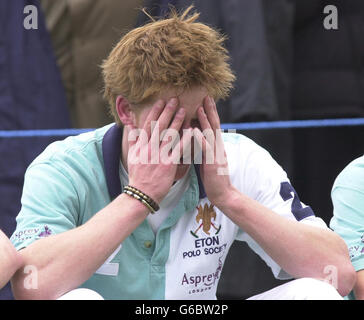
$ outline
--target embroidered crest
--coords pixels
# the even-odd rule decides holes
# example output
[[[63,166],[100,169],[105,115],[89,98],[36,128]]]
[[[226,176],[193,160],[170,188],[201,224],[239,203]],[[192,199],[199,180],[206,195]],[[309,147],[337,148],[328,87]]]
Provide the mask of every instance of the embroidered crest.
[[[51,235],[52,233],[51,229],[46,225],[45,224],[44,229],[38,236],[39,237],[47,237]]]
[[[212,221],[212,220],[216,221],[216,213],[214,209],[212,204],[208,205],[206,202],[205,204],[202,208],[202,205],[201,205],[197,207],[198,213],[196,217],[196,222],[200,224],[199,225],[198,228],[194,231],[191,230],[190,232],[194,237],[199,238],[197,234],[197,233],[201,228],[201,226],[205,234],[210,235],[210,230],[212,226],[215,230],[215,234],[218,234],[221,228],[221,224],[218,228]]]

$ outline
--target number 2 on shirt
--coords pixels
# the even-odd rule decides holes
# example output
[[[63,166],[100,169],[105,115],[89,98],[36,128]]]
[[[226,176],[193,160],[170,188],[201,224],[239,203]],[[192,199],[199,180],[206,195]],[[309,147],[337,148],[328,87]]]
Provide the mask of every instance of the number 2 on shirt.
[[[297,221],[299,221],[309,216],[314,216],[314,214],[312,210],[309,206],[305,207],[303,207],[298,195],[296,191],[290,183],[286,181],[287,182],[282,182],[280,188],[280,194],[283,200],[287,201],[293,198],[291,205],[291,211],[292,213],[295,217]]]

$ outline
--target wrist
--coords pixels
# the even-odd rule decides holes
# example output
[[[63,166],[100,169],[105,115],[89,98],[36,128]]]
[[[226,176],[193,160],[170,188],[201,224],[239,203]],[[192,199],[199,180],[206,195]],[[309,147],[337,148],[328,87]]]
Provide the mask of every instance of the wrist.
[[[160,192],[157,184],[155,183],[147,185],[148,184],[142,184],[135,182],[130,179],[129,180],[128,186],[130,186],[136,188],[156,202],[159,205],[165,196],[168,192]]]
[[[225,190],[227,191],[223,193],[219,196],[219,198],[214,201],[213,202],[214,205],[221,211],[225,213],[229,212],[234,206],[239,199],[241,198],[241,194],[239,190],[232,186],[231,188]]]
[[[153,214],[159,210],[159,205],[150,197],[146,194],[140,190],[132,186],[128,185],[123,187],[125,189],[122,191],[135,199],[139,201],[147,207],[152,214]]]
[[[126,207],[132,211],[136,216],[141,218],[144,219],[148,216],[150,212],[146,206],[142,203],[136,199],[130,196],[125,193],[121,193],[117,198],[116,200],[121,203],[123,207]]]

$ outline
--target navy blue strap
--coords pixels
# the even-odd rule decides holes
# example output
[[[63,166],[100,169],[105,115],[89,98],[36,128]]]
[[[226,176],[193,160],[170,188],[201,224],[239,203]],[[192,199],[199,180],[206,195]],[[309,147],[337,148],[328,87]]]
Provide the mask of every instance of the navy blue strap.
[[[203,185],[200,173],[200,165],[198,164],[194,164],[195,170],[197,176],[199,188],[199,199],[202,199],[206,197],[206,193]]]
[[[121,184],[119,176],[119,167],[121,151],[122,137],[122,128],[121,128],[115,124],[108,130],[104,136],[102,144],[103,157],[104,163],[105,176],[108,189],[111,200],[114,200],[121,192]]]

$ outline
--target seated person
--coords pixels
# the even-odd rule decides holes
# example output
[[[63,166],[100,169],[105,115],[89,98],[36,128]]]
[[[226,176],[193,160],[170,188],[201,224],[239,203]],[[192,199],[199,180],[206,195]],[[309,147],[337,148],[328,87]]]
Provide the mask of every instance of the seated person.
[[[357,279],[353,290],[347,298],[350,299],[364,299],[364,155],[353,161],[345,167],[335,180],[332,190],[332,199],[334,210],[333,216],[330,222],[330,227],[344,239],[348,247],[351,261],[357,273]]]
[[[16,250],[13,245],[5,234],[0,230],[0,289],[4,287],[9,281],[13,275],[22,265],[22,259],[20,254]]]
[[[221,133],[216,101],[227,96],[235,78],[228,63],[229,56],[223,45],[224,37],[212,28],[197,21],[199,13],[191,13],[191,7],[179,14],[172,10],[168,18],[153,21],[126,34],[114,48],[102,66],[105,85],[105,94],[116,122],[91,132],[51,144],[29,167],[25,175],[21,210],[17,218],[17,229],[11,239],[26,263],[36,266],[38,273],[38,290],[26,290],[23,285],[24,274],[18,271],[11,282],[16,299],[62,299],[80,289],[92,290],[105,299],[215,299],[218,282],[229,248],[236,239],[246,242],[271,268],[274,275],[280,279],[297,278],[252,299],[340,299],[352,289],[355,276],[344,241],[315,216],[312,210],[300,201],[285,172],[272,158],[269,153],[244,136],[233,133]],[[326,265],[336,265],[339,280],[336,287],[324,281]],[[17,235],[28,231],[28,237],[22,238]]]

